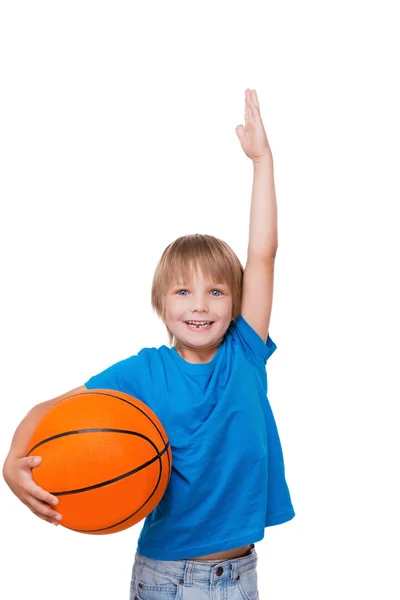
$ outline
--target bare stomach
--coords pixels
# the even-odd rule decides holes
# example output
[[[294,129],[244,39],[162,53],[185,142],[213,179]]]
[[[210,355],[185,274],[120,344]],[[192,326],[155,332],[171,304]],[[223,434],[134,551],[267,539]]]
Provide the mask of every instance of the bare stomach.
[[[251,548],[251,544],[246,546],[229,550],[224,552],[207,555],[202,556],[188,559],[182,559],[185,560],[223,560],[237,558],[248,554]]]

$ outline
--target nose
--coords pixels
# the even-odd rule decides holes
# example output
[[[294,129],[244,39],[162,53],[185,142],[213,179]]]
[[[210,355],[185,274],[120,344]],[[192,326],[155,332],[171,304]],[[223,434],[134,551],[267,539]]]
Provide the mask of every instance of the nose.
[[[199,293],[200,294],[194,294],[191,308],[192,312],[196,311],[197,312],[204,312],[202,311],[208,312],[208,303],[206,298],[203,294]]]

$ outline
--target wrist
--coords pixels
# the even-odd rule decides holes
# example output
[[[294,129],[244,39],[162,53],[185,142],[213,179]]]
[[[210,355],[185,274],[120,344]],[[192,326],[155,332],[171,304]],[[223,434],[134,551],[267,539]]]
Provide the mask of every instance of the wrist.
[[[260,156],[256,157],[253,158],[252,161],[254,165],[263,164],[269,164],[273,162],[273,157],[271,152],[268,152]]]

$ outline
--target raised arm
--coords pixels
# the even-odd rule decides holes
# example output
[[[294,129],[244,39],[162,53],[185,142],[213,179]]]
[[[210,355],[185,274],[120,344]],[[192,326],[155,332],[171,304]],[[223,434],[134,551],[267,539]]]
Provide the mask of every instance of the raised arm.
[[[262,121],[256,91],[247,89],[245,93],[245,128],[241,124],[235,129],[245,154],[253,161],[253,183],[250,213],[249,239],[247,259],[243,279],[242,303],[241,314],[265,342],[267,339],[272,308],[275,258],[278,246],[277,219],[277,207],[274,178],[272,154]]]

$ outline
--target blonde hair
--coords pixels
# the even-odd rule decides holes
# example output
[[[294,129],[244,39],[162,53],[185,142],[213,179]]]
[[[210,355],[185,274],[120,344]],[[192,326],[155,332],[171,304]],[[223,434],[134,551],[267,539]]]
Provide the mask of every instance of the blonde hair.
[[[232,295],[232,321],[240,315],[241,307],[242,285],[244,269],[238,258],[231,248],[223,241],[213,236],[204,234],[190,234],[178,238],[165,249],[157,265],[152,282],[151,297],[152,307],[167,328],[170,346],[174,343],[175,337],[168,327],[165,317],[165,295],[173,284],[191,280],[194,271],[193,267],[200,269],[204,275],[214,281],[227,284]]]

